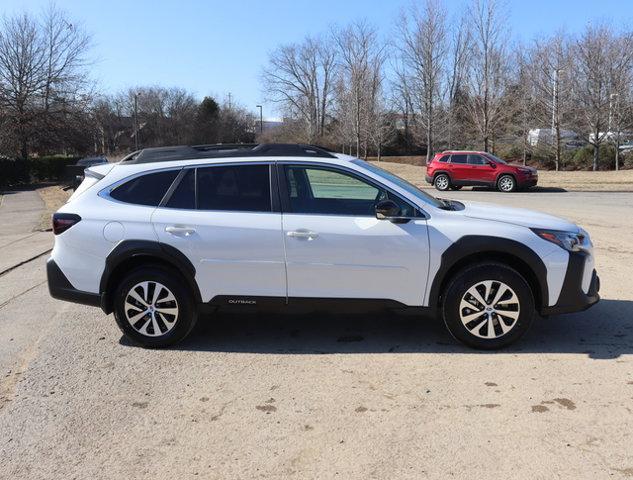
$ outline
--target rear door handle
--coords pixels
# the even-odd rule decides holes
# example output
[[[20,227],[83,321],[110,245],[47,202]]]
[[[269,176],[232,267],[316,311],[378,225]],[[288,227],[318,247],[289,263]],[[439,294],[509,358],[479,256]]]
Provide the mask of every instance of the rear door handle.
[[[286,235],[289,237],[302,239],[303,238],[310,240],[311,240],[318,237],[318,233],[304,229],[301,229],[293,231],[288,231]]]
[[[178,236],[179,235],[189,236],[196,232],[195,228],[187,227],[169,226],[165,228],[165,232],[166,232],[170,234]]]

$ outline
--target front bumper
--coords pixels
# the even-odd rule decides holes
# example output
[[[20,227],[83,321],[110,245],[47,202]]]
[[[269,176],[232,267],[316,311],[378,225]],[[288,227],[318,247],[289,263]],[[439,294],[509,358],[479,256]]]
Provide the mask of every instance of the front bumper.
[[[50,295],[54,298],[61,300],[87,305],[101,307],[102,305],[102,298],[100,294],[93,293],[82,291],[75,289],[53,259],[49,258],[46,265],[47,274],[47,278]]]
[[[594,268],[588,290],[586,294],[582,288],[582,284],[583,274],[588,253],[584,252],[574,252],[570,253],[568,265],[562,288],[557,302],[554,306],[543,307],[540,312],[543,316],[584,311],[599,301],[600,280]]]
[[[538,181],[538,177],[539,176],[535,175],[533,176],[519,177],[518,181],[517,183],[519,188],[527,188],[532,187],[537,185]]]

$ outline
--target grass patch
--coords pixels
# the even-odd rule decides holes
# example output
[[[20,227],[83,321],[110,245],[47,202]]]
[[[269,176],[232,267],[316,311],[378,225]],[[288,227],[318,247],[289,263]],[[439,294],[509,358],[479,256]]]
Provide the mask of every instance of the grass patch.
[[[52,185],[36,189],[45,204],[45,211],[42,213],[39,224],[35,230],[40,231],[52,231],[51,220],[51,216],[63,205],[64,205],[72,193],[72,191],[64,191],[61,185]]]

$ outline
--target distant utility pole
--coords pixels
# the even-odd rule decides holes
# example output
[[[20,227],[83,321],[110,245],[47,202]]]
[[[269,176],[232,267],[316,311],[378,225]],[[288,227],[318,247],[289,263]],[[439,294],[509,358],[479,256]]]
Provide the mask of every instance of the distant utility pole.
[[[259,108],[260,118],[260,134],[263,133],[263,120],[262,105],[256,105],[257,108]]]
[[[135,91],[134,96],[134,128],[135,146],[135,150],[139,150],[138,132],[139,134],[138,115],[138,99],[139,93]]]

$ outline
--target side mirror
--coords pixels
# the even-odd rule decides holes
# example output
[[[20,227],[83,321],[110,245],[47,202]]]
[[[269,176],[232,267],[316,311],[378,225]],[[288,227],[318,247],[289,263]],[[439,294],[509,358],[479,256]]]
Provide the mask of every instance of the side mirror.
[[[495,162],[490,161],[488,162],[489,166],[491,166],[493,168],[497,168],[497,166]]]
[[[401,213],[401,209],[394,201],[390,200],[382,200],[375,206],[375,210],[376,218],[380,220],[388,220],[394,218],[399,217]]]

